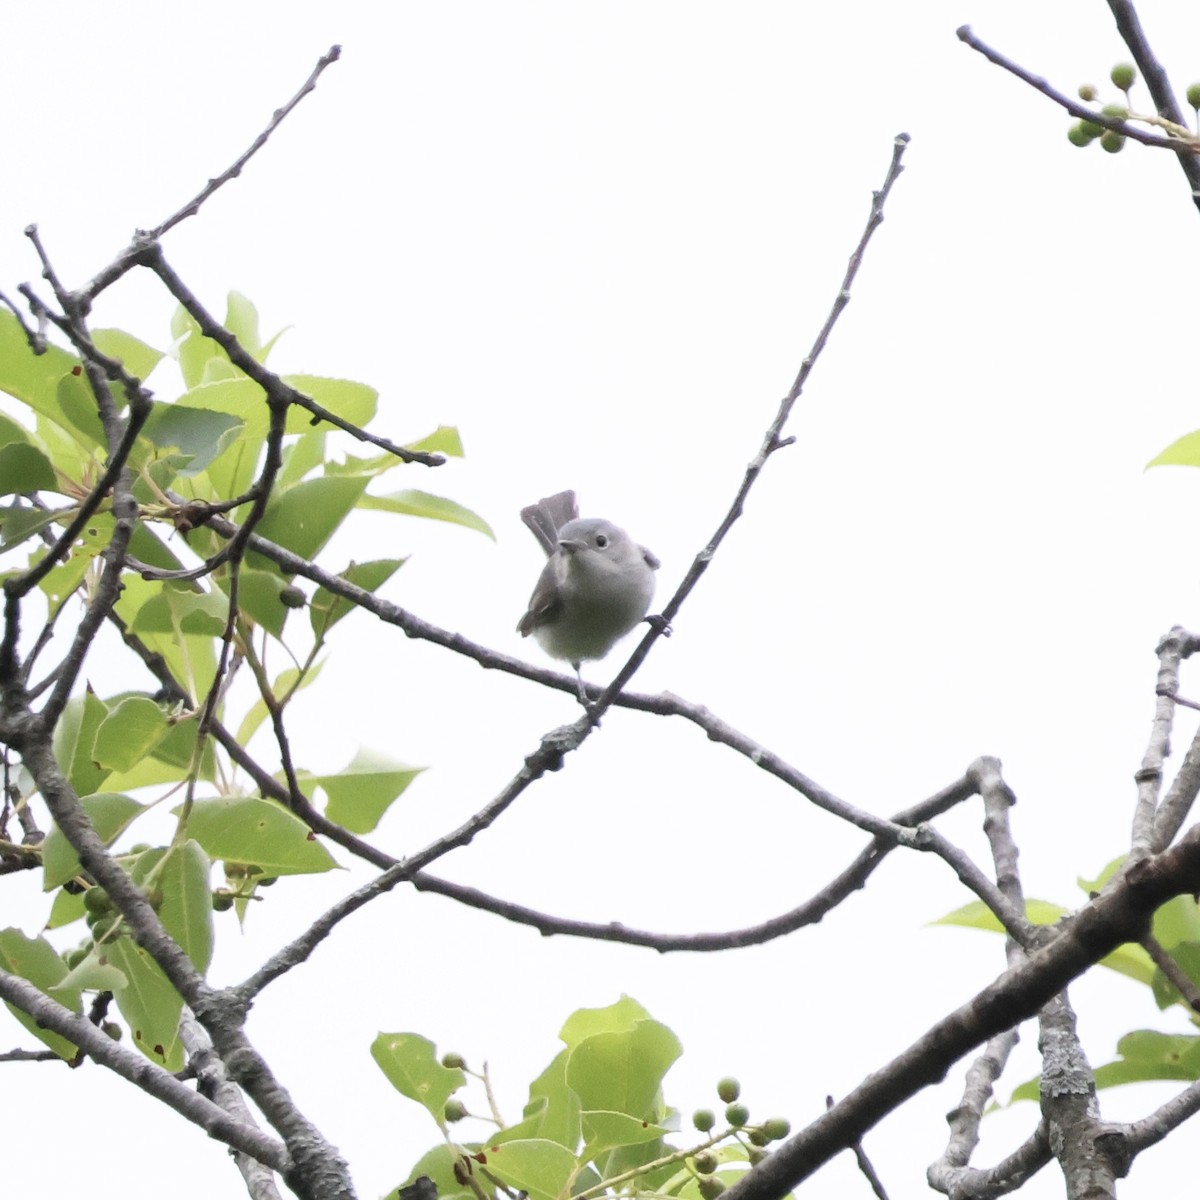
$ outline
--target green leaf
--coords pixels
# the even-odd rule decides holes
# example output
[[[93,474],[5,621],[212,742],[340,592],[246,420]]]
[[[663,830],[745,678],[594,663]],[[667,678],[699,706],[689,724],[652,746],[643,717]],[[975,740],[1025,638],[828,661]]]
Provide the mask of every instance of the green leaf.
[[[1000,933],[1004,932],[1003,926],[991,910],[981,901],[974,901],[935,920],[930,924],[959,926]],[[1052,925],[1068,914],[1069,910],[1049,902],[1033,899],[1026,901],[1025,916],[1031,923],[1041,925]]]
[[[168,723],[167,734],[155,747],[152,753],[132,766],[129,770],[114,773],[105,781],[112,790],[129,791],[139,787],[153,786],[179,782],[191,771],[195,757],[198,717]],[[216,762],[212,741],[206,741],[198,766],[197,778],[213,780],[216,774]]]
[[[314,634],[319,638],[323,638],[333,626],[358,606],[324,588],[319,588],[310,601],[310,621]],[[372,594],[397,571],[407,560],[402,558],[369,561],[364,563],[352,563],[339,577]]]
[[[175,311],[171,320],[171,333],[176,344],[174,353],[178,360],[186,387],[193,388],[199,385],[209,360],[216,357],[226,357],[220,346],[201,334],[197,323],[181,304]]]
[[[324,429],[314,429],[300,436],[283,450],[283,459],[278,478],[278,486],[285,488],[300,481],[304,476],[324,462],[327,435]]]
[[[114,526],[111,513],[95,513],[91,518],[62,561],[48,572],[38,586],[55,604],[64,599],[78,587],[94,559],[109,543]],[[137,535],[145,532],[140,525],[135,527],[131,545],[145,549],[144,540]],[[40,562],[49,550],[43,547],[31,555],[31,563]]]
[[[464,452],[460,436],[456,427],[441,425],[433,432],[420,440],[407,444],[404,448],[415,452],[440,453],[453,457],[463,457]]]
[[[636,1022],[629,1030],[600,1033],[587,1038],[572,1050],[567,1065],[566,1082],[579,1097],[584,1111],[601,1109],[624,1113],[638,1119],[654,1119],[662,1077],[682,1052],[681,1044],[669,1028],[651,1019]]]
[[[530,1086],[530,1098],[524,1110],[525,1122],[537,1121],[536,1134],[573,1150],[578,1146],[582,1133],[580,1098],[566,1085],[566,1070],[570,1050],[562,1050]]]
[[[177,1036],[183,1001],[149,953],[127,936],[120,936],[106,944],[104,958],[125,976],[125,986],[113,988],[117,1004],[130,1029],[133,1041],[148,1058],[172,1072],[182,1069],[185,1056]]]
[[[89,686],[84,695],[73,697],[68,701],[56,726],[53,739],[53,748],[55,757],[77,795],[87,795],[95,792],[109,773],[95,762],[93,748],[96,732],[107,715],[107,707],[94,693]]]
[[[35,355],[29,346],[19,321],[10,311],[0,311],[0,390],[21,401],[34,411],[56,422],[63,419],[56,400],[59,380],[79,365],[78,359],[55,345],[47,345],[44,354]]]
[[[215,676],[216,665],[214,634],[217,625],[195,616],[191,618],[198,627],[197,633],[177,633],[171,619],[176,595],[165,595],[163,590],[174,591],[168,585],[127,573],[122,578],[124,589],[116,604],[116,611],[152,652],[162,655],[173,677],[179,681],[193,699],[204,696]],[[217,592],[217,603],[223,611],[227,604],[224,594]],[[135,628],[140,618],[144,627]]]
[[[211,859],[260,867],[267,876],[316,873],[332,870],[337,864],[300,819],[274,802],[254,797],[221,797],[194,802],[187,821],[187,832],[201,845]],[[177,815],[183,811],[181,807],[171,810]]]
[[[365,479],[350,477],[323,477],[300,482],[273,498],[256,530],[258,534],[308,560],[313,560],[360,498],[365,486]],[[250,555],[260,565],[268,565],[260,556]]]
[[[623,994],[616,1003],[602,1008],[577,1010],[569,1016],[559,1033],[559,1038],[572,1050],[588,1038],[600,1033],[630,1031],[638,1022],[650,1019],[650,1013],[634,999]]]
[[[1168,951],[1186,943],[1194,944],[1200,941],[1200,907],[1191,896],[1182,895],[1173,898],[1159,908],[1154,914],[1152,928],[1153,937]]]
[[[600,1111],[586,1111],[581,1113],[582,1126],[585,1148],[580,1157],[590,1160],[615,1148],[649,1142],[665,1136],[669,1131],[662,1126],[618,1112]]]
[[[242,422],[241,434],[206,469],[215,495],[220,498],[232,498],[245,492],[254,478],[258,462],[269,426],[269,412],[262,387],[240,374],[237,378],[195,384],[175,401],[175,407],[221,413]]]
[[[84,960],[69,972],[60,983],[50,989],[51,994],[57,998],[84,990],[97,991],[114,991],[127,985],[128,981],[123,973],[109,963],[107,957],[108,943],[93,947]]]
[[[238,588],[238,610],[278,639],[282,637],[285,622],[291,609],[283,604],[279,594],[289,585],[287,580],[275,571],[266,571],[244,566],[239,571]],[[229,576],[223,576],[220,587],[228,594],[230,588]]]
[[[361,508],[395,513],[449,522],[473,529],[495,540],[495,536],[489,525],[478,515],[453,501],[413,489],[408,489],[385,496],[364,495],[358,503]]]
[[[108,714],[97,730],[93,750],[94,759],[102,766],[114,770],[129,770],[144,757],[150,754],[167,735],[169,728],[166,715],[158,704],[146,697],[134,696],[124,700]]]
[[[196,841],[190,840],[168,854],[162,847],[141,854],[131,874],[135,882],[145,888],[153,875],[153,886],[161,888],[163,897],[159,913],[163,925],[188,956],[201,974],[205,974],[211,961],[214,940],[210,860]],[[160,871],[156,871],[165,856],[166,860]]]
[[[92,331],[92,342],[103,354],[121,361],[128,373],[143,382],[163,357],[163,352],[153,348],[127,332],[117,329],[100,329]]]
[[[380,1032],[371,1045],[372,1056],[391,1084],[403,1095],[422,1104],[441,1125],[446,1102],[455,1091],[465,1084],[465,1076],[460,1069],[443,1067],[438,1059],[434,1043],[415,1033],[384,1033]]]
[[[326,817],[354,833],[363,834],[373,831],[389,807],[425,768],[410,767],[365,750],[360,750],[349,764],[338,773],[317,775],[309,772],[298,773],[300,784],[322,787],[328,797]]]
[[[60,889],[55,895],[51,908],[51,912],[46,924],[45,929],[53,929],[60,928],[84,917],[85,911],[82,895],[75,895]]]
[[[259,320],[256,307],[249,299],[237,291],[231,290],[227,296],[227,306],[224,327],[236,337],[244,350],[257,360],[261,346],[259,331]]]
[[[28,430],[5,414],[0,413],[0,447],[16,444],[34,445]]]
[[[486,1169],[500,1178],[510,1187],[525,1192],[534,1200],[554,1200],[565,1195],[576,1168],[575,1155],[558,1143],[543,1139],[525,1139],[487,1146],[483,1152],[486,1156]]]
[[[120,835],[146,808],[126,795],[105,792],[83,797],[79,803],[106,847],[112,845]],[[80,874],[81,865],[75,852],[56,823],[51,828],[45,840],[43,851],[43,889],[47,892]]]
[[[50,995],[50,989],[61,983],[67,974],[67,968],[61,957],[44,938],[27,938],[20,930],[10,927],[0,931],[0,965],[3,969],[28,981],[45,994]],[[23,1026],[61,1058],[68,1060],[75,1058],[78,1050],[73,1044],[55,1033],[39,1027],[35,1019],[9,1003],[8,1008]],[[75,1012],[79,1011],[80,995],[76,992],[54,997],[59,1003]]]
[[[1164,465],[1200,466],[1200,431],[1196,431],[1183,436],[1173,442],[1147,463],[1147,468]]]
[[[228,599],[221,591],[197,591],[194,584],[167,582],[139,610],[131,625],[132,631],[139,634],[152,633],[165,633],[174,635],[177,631],[209,637],[219,637],[224,634],[228,613]]]
[[[85,373],[80,369],[70,371],[60,379],[57,392],[58,409],[62,417],[93,446],[103,449],[107,443],[97,406],[97,402]]]
[[[422,1156],[404,1182],[386,1195],[385,1200],[400,1200],[399,1191],[422,1176],[428,1177],[436,1187],[438,1200],[475,1200],[475,1194],[464,1187],[456,1178],[455,1168],[461,1156],[448,1144],[439,1144]]]
[[[15,442],[0,447],[0,494],[23,494],[44,490],[57,491],[57,480],[51,463],[42,451],[27,443]]]
[[[244,422],[232,414],[207,409],[186,407],[174,404],[155,403],[140,435],[162,451],[178,450],[187,463],[177,467],[179,474],[194,475],[204,470],[239,438],[244,429]]]
[[[74,506],[51,511],[47,511],[15,503],[7,506],[0,506],[0,551],[7,550],[47,528],[68,514],[73,514],[76,510]]]

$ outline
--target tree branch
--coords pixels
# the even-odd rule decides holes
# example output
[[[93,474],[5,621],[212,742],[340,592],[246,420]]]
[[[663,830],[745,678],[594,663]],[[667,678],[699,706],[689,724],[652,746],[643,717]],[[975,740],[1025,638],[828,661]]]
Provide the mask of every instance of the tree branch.
[[[0,969],[0,997],[34,1018],[41,1025],[70,1041],[98,1063],[158,1099],[216,1139],[284,1174],[291,1169],[291,1159],[282,1143],[229,1114],[139,1053],[121,1046],[83,1016],[64,1007],[24,979]]]

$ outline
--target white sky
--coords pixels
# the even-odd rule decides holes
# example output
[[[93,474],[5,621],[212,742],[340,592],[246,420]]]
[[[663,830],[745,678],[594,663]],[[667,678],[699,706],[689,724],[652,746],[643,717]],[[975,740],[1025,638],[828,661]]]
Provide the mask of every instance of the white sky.
[[[0,287],[37,276],[22,228],[36,220],[64,279],[78,284],[232,161],[335,40],[345,54],[241,177],[165,241],[167,258],[212,309],[235,287],[258,303],[266,332],[290,324],[273,366],[365,380],[382,391],[378,430],[403,441],[457,423],[469,456],[437,472],[398,469],[387,482],[453,495],[493,523],[497,544],[461,529],[371,516],[324,561],[413,553],[384,594],[425,617],[506,652],[539,656],[512,631],[541,565],[518,508],[566,485],[659,554],[664,599],[716,525],[832,299],[899,130],[913,135],[901,178],[846,313],[789,427],[798,443],[775,457],[708,575],[635,683],[700,701],[853,803],[887,815],[951,781],[980,753],[1000,755],[1020,801],[1014,813],[1027,893],[1064,902],[1124,846],[1153,702],[1155,641],[1173,623],[1197,625],[1200,567],[1191,545],[1200,474],[1141,469],[1163,445],[1200,424],[1191,377],[1197,216],[1174,161],[1131,145],[1119,158],[1068,146],[1065,115],[956,41],[961,22],[1068,92],[1126,57],[1101,2],[795,3],[93,4],[9,5],[0,34],[5,176],[0,192]],[[514,1118],[567,1013],[632,993],[685,1042],[667,1099],[690,1112],[732,1071],[757,1116],[780,1110],[798,1127],[1003,968],[1000,939],[923,926],[967,899],[939,862],[896,855],[861,894],[817,926],[769,947],[714,957],[669,956],[539,936],[437,898],[401,893],[374,905],[258,1003],[249,1030],[284,1082],[352,1163],[364,1198],[398,1183],[437,1131],[389,1088],[367,1055],[376,1031],[413,1029],[492,1067],[502,1103]],[[794,906],[856,854],[862,840],[682,723],[614,712],[574,762],[530,791],[492,832],[438,866],[442,874],[566,915],[673,930],[734,928]],[[476,667],[356,616],[339,627],[324,675],[292,717],[304,767],[335,770],[362,744],[432,768],[388,817],[377,837],[394,854],[418,848],[493,797],[549,728],[574,716],[569,698]],[[10,1185],[18,1195],[236,1196],[240,1184],[219,1148],[101,1070],[4,1066]],[[359,871],[279,886],[242,936],[225,920],[213,978],[232,982],[365,874]],[[892,1195],[918,1195],[961,1087],[961,1068],[866,1139]],[[1100,1064],[1130,1028],[1186,1028],[1131,983],[1097,976],[1072,990],[1086,1047]],[[1145,0],[1141,17],[1180,90],[1200,74],[1197,10]],[[94,319],[165,346],[171,303],[147,278],[129,278],[105,297]],[[1191,1151],[1192,1130],[1138,1160],[1124,1196],[1157,1197]],[[1016,1146],[1036,1120],[1028,1104],[987,1120],[979,1166]],[[5,919],[36,932],[47,909],[32,880],[5,880]],[[1147,1086],[1101,1095],[1112,1119],[1140,1117],[1171,1091]],[[817,1198],[865,1187],[843,1157],[806,1185]],[[945,823],[983,861],[978,805]],[[1031,1028],[1003,1093],[1036,1071]],[[100,655],[91,669],[98,688],[132,685]],[[1049,1168],[1023,1194],[1062,1194]],[[0,1043],[28,1043],[12,1023]]]

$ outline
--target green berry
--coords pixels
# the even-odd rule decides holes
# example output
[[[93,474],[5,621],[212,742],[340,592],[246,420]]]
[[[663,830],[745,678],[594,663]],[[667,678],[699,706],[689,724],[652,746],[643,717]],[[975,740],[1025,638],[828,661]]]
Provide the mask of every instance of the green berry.
[[[1186,93],[1186,98],[1189,105],[1195,109],[1200,109],[1200,83],[1194,83],[1188,86]]]
[[[79,966],[87,957],[91,950],[91,943],[87,945],[78,947],[67,952],[63,956],[66,966],[72,970]]]
[[[104,939],[110,934],[120,921],[119,914],[113,913],[97,917],[94,921],[89,919],[94,938],[98,942]]]
[[[461,1054],[454,1052],[447,1052],[441,1059],[442,1066],[449,1069],[465,1069],[466,1065],[465,1060]]]
[[[230,910],[233,905],[233,898],[232,894],[223,890],[212,893],[212,906],[214,911],[221,912]]]
[[[718,1163],[717,1157],[710,1151],[706,1150],[696,1154],[693,1160],[693,1164],[697,1173],[701,1175],[710,1175],[717,1169]]]
[[[1110,78],[1114,86],[1126,92],[1130,89],[1137,78],[1136,68],[1131,64],[1126,63],[1115,65],[1110,73]]]
[[[1096,100],[1098,93],[1094,85],[1087,84],[1079,86],[1078,93],[1080,99],[1086,102],[1091,102]]]
[[[1118,153],[1123,149],[1126,139],[1123,135],[1107,129],[1100,139],[1100,143],[1103,149],[1110,153]]]
[[[295,609],[302,608],[306,604],[307,598],[305,594],[300,588],[293,586],[288,586],[280,590],[279,597],[281,602],[285,607]]]
[[[113,908],[111,901],[104,889],[94,886],[86,891],[83,896],[84,907],[89,914],[101,915],[111,912]]]
[[[715,1200],[726,1190],[726,1186],[716,1175],[700,1176],[698,1183],[698,1189],[703,1200]]]
[[[756,1146],[751,1146],[747,1152],[747,1157],[751,1166],[757,1165],[769,1156],[769,1152]]]
[[[1123,120],[1129,117],[1129,110],[1124,106],[1117,104],[1109,104],[1103,106],[1101,110],[1102,115],[1115,120]]]
[[[740,1083],[734,1077],[724,1077],[717,1083],[717,1093],[722,1102],[728,1104],[737,1100],[740,1095]]]
[[[790,1122],[784,1117],[771,1117],[764,1122],[762,1128],[768,1139],[773,1141],[785,1138],[789,1135],[791,1129]]]
[[[1079,128],[1083,132],[1091,139],[1099,138],[1104,132],[1104,127],[1092,121],[1084,120],[1079,122]]]
[[[467,1111],[464,1105],[459,1101],[455,1099],[449,1099],[444,1106],[444,1119],[449,1123],[454,1123],[460,1121],[466,1117]]]
[[[115,1041],[121,1040],[122,1034],[122,1030],[120,1026],[114,1022],[106,1021],[101,1026],[101,1030],[111,1039]]]
[[[747,1131],[747,1137],[752,1146],[761,1147],[766,1146],[769,1140],[764,1131],[760,1128],[756,1127]]]
[[[710,1131],[714,1128],[716,1120],[715,1115],[711,1109],[698,1109],[693,1113],[692,1120],[694,1126],[698,1131],[706,1133]]]
[[[744,1104],[738,1103],[731,1103],[726,1107],[725,1114],[728,1123],[735,1128],[740,1128],[744,1126],[749,1119],[749,1109]]]
[[[1086,132],[1082,122],[1069,128],[1067,136],[1072,145],[1082,148],[1089,145],[1095,138]]]

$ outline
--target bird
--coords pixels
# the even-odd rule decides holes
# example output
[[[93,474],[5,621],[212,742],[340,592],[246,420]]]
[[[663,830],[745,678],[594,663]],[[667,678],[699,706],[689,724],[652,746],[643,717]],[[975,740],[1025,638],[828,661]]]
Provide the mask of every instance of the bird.
[[[635,542],[624,530],[604,519],[579,518],[575,492],[567,489],[521,509],[521,518],[549,557],[516,630],[523,636],[532,636],[550,657],[570,662],[576,673],[580,702],[588,706],[580,669],[582,662],[603,659],[621,638],[646,617],[655,589],[655,574],[661,563],[653,553]]]

